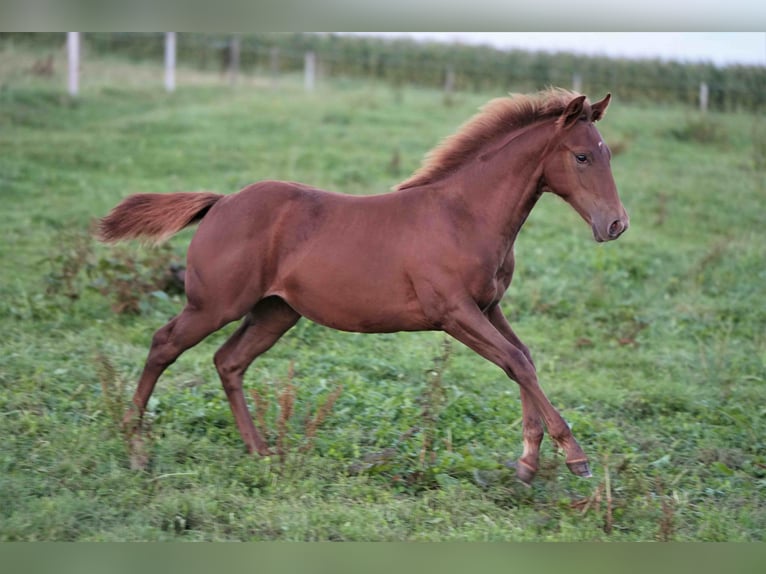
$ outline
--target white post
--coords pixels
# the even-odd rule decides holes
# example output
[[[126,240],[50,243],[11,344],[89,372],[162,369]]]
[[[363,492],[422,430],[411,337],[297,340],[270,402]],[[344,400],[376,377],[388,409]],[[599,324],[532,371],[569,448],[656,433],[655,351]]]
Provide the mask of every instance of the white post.
[[[449,98],[454,90],[455,80],[455,75],[453,67],[451,65],[446,68],[445,77],[444,90]]]
[[[313,91],[315,87],[316,67],[316,54],[313,52],[307,52],[305,55],[305,89],[309,92]]]
[[[237,35],[231,38],[229,49],[230,52],[229,57],[229,84],[234,85],[238,84],[240,65],[240,51],[241,53],[240,39]]]
[[[573,91],[579,93],[583,92],[582,91],[582,76],[578,73],[574,73],[573,76],[572,81]]]
[[[700,84],[699,99],[700,105],[700,109],[702,112],[706,112],[708,108],[709,91],[707,83],[703,82]]]
[[[278,88],[279,72],[279,64],[280,60],[278,47],[272,47],[270,53],[270,62],[271,76],[272,88]]]
[[[444,94],[444,99],[443,97],[444,104],[448,106],[452,104],[452,97],[454,89],[455,79],[455,75],[453,67],[450,64],[445,71]]]
[[[176,54],[176,32],[166,32],[165,39],[165,85],[166,91],[171,92],[175,91],[175,76]]]
[[[80,32],[67,32],[67,46],[68,68],[68,91],[71,96],[77,96],[79,89],[79,54]]]

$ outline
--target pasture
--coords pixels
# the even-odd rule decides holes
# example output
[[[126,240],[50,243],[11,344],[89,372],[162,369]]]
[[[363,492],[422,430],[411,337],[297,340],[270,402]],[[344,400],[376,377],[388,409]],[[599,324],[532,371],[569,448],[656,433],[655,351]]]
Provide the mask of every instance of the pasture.
[[[448,106],[440,92],[338,80],[308,95],[288,77],[277,91],[253,81],[231,89],[190,71],[195,81],[170,96],[141,82],[92,86],[75,102],[41,80],[8,85],[0,93],[0,195],[3,205],[0,289],[0,541],[225,540],[762,541],[766,530],[766,123],[747,114],[706,114],[674,107],[628,106],[616,94],[600,130],[615,155],[611,165],[632,226],[616,243],[595,244],[588,226],[562,200],[544,195],[516,240],[516,274],[502,306],[518,335],[531,349],[543,387],[590,457],[594,478],[574,478],[545,437],[540,471],[531,488],[520,484],[505,463],[521,453],[521,409],[517,387],[496,367],[438,333],[359,335],[333,331],[303,320],[247,371],[246,383],[255,417],[287,455],[265,459],[246,455],[212,362],[213,353],[237,325],[230,325],[186,353],[162,377],[149,404],[147,471],[134,471],[118,425],[141,369],[153,332],[182,308],[182,298],[164,276],[172,262],[181,263],[193,229],[180,233],[163,248],[97,245],[87,234],[92,222],[129,193],[210,190],[227,194],[261,178],[294,180],[345,193],[382,193],[411,174],[424,154],[498,93],[453,95]],[[120,63],[125,76],[145,74],[146,68]]]

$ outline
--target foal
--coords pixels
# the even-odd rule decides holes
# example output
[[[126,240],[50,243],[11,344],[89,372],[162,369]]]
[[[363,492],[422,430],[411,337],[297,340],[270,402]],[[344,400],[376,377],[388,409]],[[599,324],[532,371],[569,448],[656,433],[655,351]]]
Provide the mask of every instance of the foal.
[[[493,100],[459,130],[428,155],[421,169],[390,193],[370,196],[350,196],[327,192],[298,183],[271,181],[257,182],[230,196],[207,193],[140,194],[129,196],[100,221],[99,238],[106,242],[140,237],[161,241],[194,222],[200,225],[188,249],[186,279],[187,304],[181,313],[156,332],[124,426],[129,433],[136,433],[158,376],[183,352],[228,323],[243,318],[242,324],[217,352],[214,361],[247,450],[269,455],[269,447],[252,422],[243,394],[243,375],[253,360],[266,351],[303,316],[322,325],[346,331],[370,333],[427,330],[443,330],[498,366],[521,387],[524,451],[517,464],[517,477],[529,484],[537,470],[544,425],[565,454],[568,468],[578,476],[591,476],[587,458],[565,422],[540,388],[532,358],[501,312],[500,302],[510,283],[514,266],[513,244],[518,232],[543,191],[562,196],[591,226],[595,241],[615,240],[628,228],[628,217],[618,197],[610,166],[610,152],[593,123],[604,116],[611,95],[592,105],[584,96],[561,90],[550,90],[533,95]]]

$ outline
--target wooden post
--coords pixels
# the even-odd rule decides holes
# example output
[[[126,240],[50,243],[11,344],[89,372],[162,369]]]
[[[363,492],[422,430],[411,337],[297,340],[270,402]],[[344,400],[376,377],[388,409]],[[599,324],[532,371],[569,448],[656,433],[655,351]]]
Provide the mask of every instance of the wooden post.
[[[305,55],[305,88],[307,92],[311,92],[315,90],[316,72],[316,54],[313,52],[307,52]]]
[[[700,85],[699,97],[700,111],[706,112],[708,108],[709,92],[707,83],[703,82]]]
[[[579,73],[575,73],[573,74],[572,83],[573,88],[572,86],[573,91],[578,93],[582,93],[582,77]]]
[[[276,88],[278,87],[280,59],[279,56],[279,47],[272,47],[270,51],[270,65],[272,88]]]
[[[446,68],[445,72],[444,95],[444,103],[448,106],[452,104],[452,97],[454,89],[455,79],[455,75],[453,67],[451,65]]]
[[[240,66],[240,39],[237,35],[231,38],[229,49],[230,49],[229,68],[229,81],[230,85],[235,85],[238,83]]]
[[[165,37],[165,87],[167,92],[173,92],[175,89],[175,78],[176,56],[176,32],[166,32]]]
[[[79,84],[80,32],[67,32],[67,47],[68,69],[68,93],[72,96],[77,96],[79,91]]]

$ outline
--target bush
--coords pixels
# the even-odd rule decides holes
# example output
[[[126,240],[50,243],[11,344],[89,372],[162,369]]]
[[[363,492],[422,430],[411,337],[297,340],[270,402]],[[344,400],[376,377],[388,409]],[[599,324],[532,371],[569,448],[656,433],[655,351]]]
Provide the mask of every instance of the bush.
[[[183,292],[183,269],[178,263],[172,249],[168,244],[139,251],[123,246],[112,247],[102,255],[97,254],[95,242],[87,232],[70,230],[62,233],[53,251],[46,261],[51,268],[45,279],[47,296],[61,295],[72,301],[79,299],[85,290],[93,290],[110,299],[112,310],[120,314],[139,314],[145,311],[151,297],[166,299],[170,294]]]
[[[670,129],[671,136],[680,141],[685,142],[692,142],[704,144],[715,144],[726,143],[728,140],[728,134],[724,126],[709,116],[705,115],[689,118],[681,127]]]

